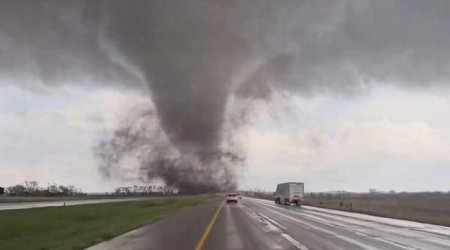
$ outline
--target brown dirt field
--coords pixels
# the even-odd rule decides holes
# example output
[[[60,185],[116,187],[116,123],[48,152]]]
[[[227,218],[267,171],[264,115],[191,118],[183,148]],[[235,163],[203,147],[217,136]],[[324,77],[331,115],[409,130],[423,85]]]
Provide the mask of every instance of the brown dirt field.
[[[306,204],[313,206],[361,213],[392,218],[410,220],[420,222],[446,226],[450,226],[450,195],[433,195],[427,196],[403,195],[391,195],[369,196],[365,195],[360,197],[315,197],[310,196],[306,197]]]

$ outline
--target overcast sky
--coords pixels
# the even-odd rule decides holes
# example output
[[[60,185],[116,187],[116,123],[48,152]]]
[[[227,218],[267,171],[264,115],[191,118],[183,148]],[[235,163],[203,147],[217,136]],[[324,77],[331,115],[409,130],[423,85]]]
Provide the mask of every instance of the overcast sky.
[[[84,5],[84,1],[77,1],[69,7],[47,0],[27,19],[16,19],[27,10],[5,1],[1,1],[0,26],[0,186],[7,186],[34,179],[42,185],[49,183],[73,184],[87,191],[110,191],[118,185],[145,184],[140,181],[121,178],[107,178],[99,172],[92,148],[116,130],[135,106],[153,104],[159,113],[162,124],[174,144],[183,145],[193,142],[176,129],[178,125],[196,129],[197,120],[205,117],[208,138],[194,145],[199,148],[212,145],[228,118],[225,110],[235,109],[244,103],[250,105],[247,119],[231,133],[246,157],[245,165],[232,167],[237,174],[238,186],[245,189],[255,188],[272,191],[279,182],[304,181],[307,191],[366,191],[371,188],[387,191],[450,191],[450,15],[450,5],[445,1],[412,1],[408,4],[379,4],[372,1],[348,1],[338,4],[327,1],[295,3],[280,8],[266,3],[249,16],[238,11],[251,9],[253,5],[217,6],[199,1],[187,10],[202,16],[205,10],[212,11],[205,18],[216,18],[217,27],[224,27],[224,32],[199,29],[194,21],[179,32],[195,27],[196,36],[218,44],[201,48],[172,41],[173,36],[162,36],[166,44],[177,47],[175,52],[153,41],[154,32],[177,27],[184,17],[179,20],[153,19],[162,22],[151,26],[139,43],[129,42],[123,35],[140,38],[139,28],[128,32],[129,28],[143,23],[131,19],[129,26],[115,29],[115,17],[125,17],[112,6],[107,6],[106,18],[98,18],[97,6]],[[215,84],[170,83],[170,93],[164,92],[166,80],[177,81],[186,76],[191,77],[190,81],[214,80]],[[181,112],[167,112],[167,107],[177,108],[173,102],[187,91],[186,99],[202,101],[187,101]],[[153,45],[154,58],[134,53]],[[188,113],[197,111],[195,116],[174,120],[168,115]],[[163,11],[175,11],[171,6],[156,6]],[[162,183],[157,178],[145,183]],[[224,38],[231,46],[216,40]],[[172,66],[176,76],[169,76]],[[193,58],[183,64],[180,59]],[[108,23],[107,30],[103,30],[103,23]],[[8,8],[12,14],[1,13]]]
[[[414,191],[433,190],[447,191],[450,174],[450,90],[407,91],[386,87],[372,89],[363,95],[352,98],[338,98],[324,95],[311,98],[294,98],[288,104],[281,102],[282,107],[259,104],[250,124],[241,129],[238,136],[242,141],[248,154],[247,165],[239,175],[241,188],[261,188],[270,191],[276,183],[287,181],[305,181],[309,191],[345,190],[356,191],[366,191],[370,188]],[[74,88],[59,88],[44,94],[35,93],[13,86],[1,87],[0,102],[1,121],[0,126],[0,183],[6,186],[33,179],[43,184],[55,182],[77,185],[88,191],[109,191],[116,185],[136,183],[104,179],[98,172],[92,151],[93,144],[109,129],[113,128],[122,118],[126,108],[147,97],[140,94],[107,88],[90,91]]]

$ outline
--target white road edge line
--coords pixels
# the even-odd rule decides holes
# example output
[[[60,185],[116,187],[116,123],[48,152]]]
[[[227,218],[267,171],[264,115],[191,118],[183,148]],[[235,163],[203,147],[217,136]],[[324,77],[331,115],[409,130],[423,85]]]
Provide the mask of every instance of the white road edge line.
[[[291,216],[286,215],[272,209],[268,208],[265,208],[268,210],[283,217],[288,219],[310,227],[318,231],[320,231],[331,235],[335,237],[353,244],[357,245],[362,248],[360,249],[373,250],[378,250],[378,248],[375,248],[371,246],[358,241],[352,239],[329,230],[319,227],[307,222],[299,220]]]
[[[399,243],[395,241],[390,240],[372,236],[362,231],[355,230],[350,227],[346,227],[346,225],[339,222],[332,222],[330,223],[324,220],[324,219],[314,215],[304,214],[301,215],[305,217],[319,222],[326,225],[333,227],[341,228],[345,228],[350,231],[361,236],[386,243],[386,244],[390,244],[403,249],[412,250],[418,250],[418,248],[416,248],[404,245]]]
[[[262,214],[263,213],[259,213],[248,207],[247,207],[249,210],[254,212],[254,214],[265,220],[268,226],[275,228],[279,231],[281,231],[280,228],[286,230],[286,227],[283,226],[277,222],[271,219],[267,216]],[[281,233],[281,236],[287,240],[296,247],[301,250],[309,250],[307,247],[296,240],[289,235],[285,233]]]
[[[265,227],[269,230],[268,231],[264,231],[267,233],[271,231],[283,232],[280,229],[273,225],[268,221],[264,219],[264,217],[259,214],[249,207],[245,205],[243,206],[242,206],[247,214],[249,216],[256,221],[262,221],[265,223]],[[265,243],[268,243],[272,245],[266,249],[273,249],[271,250],[279,249],[283,249],[283,247],[277,244],[277,243],[273,241],[269,241]],[[268,226],[272,228],[272,229],[266,227]]]
[[[304,250],[308,250],[308,248],[290,236],[290,235],[283,233],[280,235],[291,243],[296,247],[299,249]]]
[[[346,229],[350,231],[366,238],[371,238],[369,239],[375,240],[386,243],[387,244],[393,245],[400,248],[410,250],[416,250],[419,248],[416,248],[401,244],[397,242],[380,238],[371,236],[363,232],[354,230],[348,228]],[[344,228],[344,225],[340,223],[335,223],[337,222],[330,223],[326,222],[323,218],[320,218],[314,215],[306,214],[302,213],[304,214],[301,215],[307,218],[310,218],[323,224],[333,227],[337,227]],[[336,236],[336,237],[349,242],[349,243],[356,244],[357,241],[341,235],[338,236],[340,237]],[[332,216],[328,215],[324,215],[314,212],[308,211],[309,213],[323,216],[331,218],[333,218]],[[279,207],[271,204],[267,204],[256,202],[254,202],[263,205],[273,206],[275,208],[280,209]],[[295,212],[290,210],[287,210],[288,214],[289,213],[295,214]],[[360,242],[359,244],[362,248],[363,247]]]
[[[288,229],[284,226],[275,221],[268,217],[263,214],[259,213],[258,214],[258,215],[265,219],[267,221],[275,225],[276,226],[285,230],[286,230]]]

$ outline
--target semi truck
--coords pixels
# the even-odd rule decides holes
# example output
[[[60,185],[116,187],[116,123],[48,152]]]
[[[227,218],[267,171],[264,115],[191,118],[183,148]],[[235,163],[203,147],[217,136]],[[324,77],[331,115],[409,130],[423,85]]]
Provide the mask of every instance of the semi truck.
[[[298,205],[300,206],[304,201],[304,183],[300,182],[287,182],[285,183],[281,183],[277,185],[276,191],[274,194],[274,200],[276,204],[284,204],[288,205],[293,204]]]

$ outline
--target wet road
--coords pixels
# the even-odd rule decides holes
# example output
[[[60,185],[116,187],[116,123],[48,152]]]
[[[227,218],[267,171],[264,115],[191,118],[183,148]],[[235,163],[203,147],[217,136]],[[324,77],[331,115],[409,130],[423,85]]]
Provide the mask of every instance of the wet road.
[[[88,204],[107,203],[117,202],[130,201],[139,200],[152,199],[156,199],[161,197],[143,197],[145,198],[139,197],[141,198],[127,198],[121,199],[123,198],[109,199],[102,199],[68,200],[49,201],[37,202],[27,202],[5,203],[0,203],[0,210],[28,209],[32,208],[53,207],[63,206],[84,205]]]
[[[137,249],[286,249],[365,249],[369,250],[394,249],[418,249],[437,250],[450,249],[450,228],[413,222],[317,208],[276,205],[269,201],[244,197],[239,204],[224,204],[220,198],[205,205],[188,209],[179,214],[128,233],[90,248],[90,250]]]

